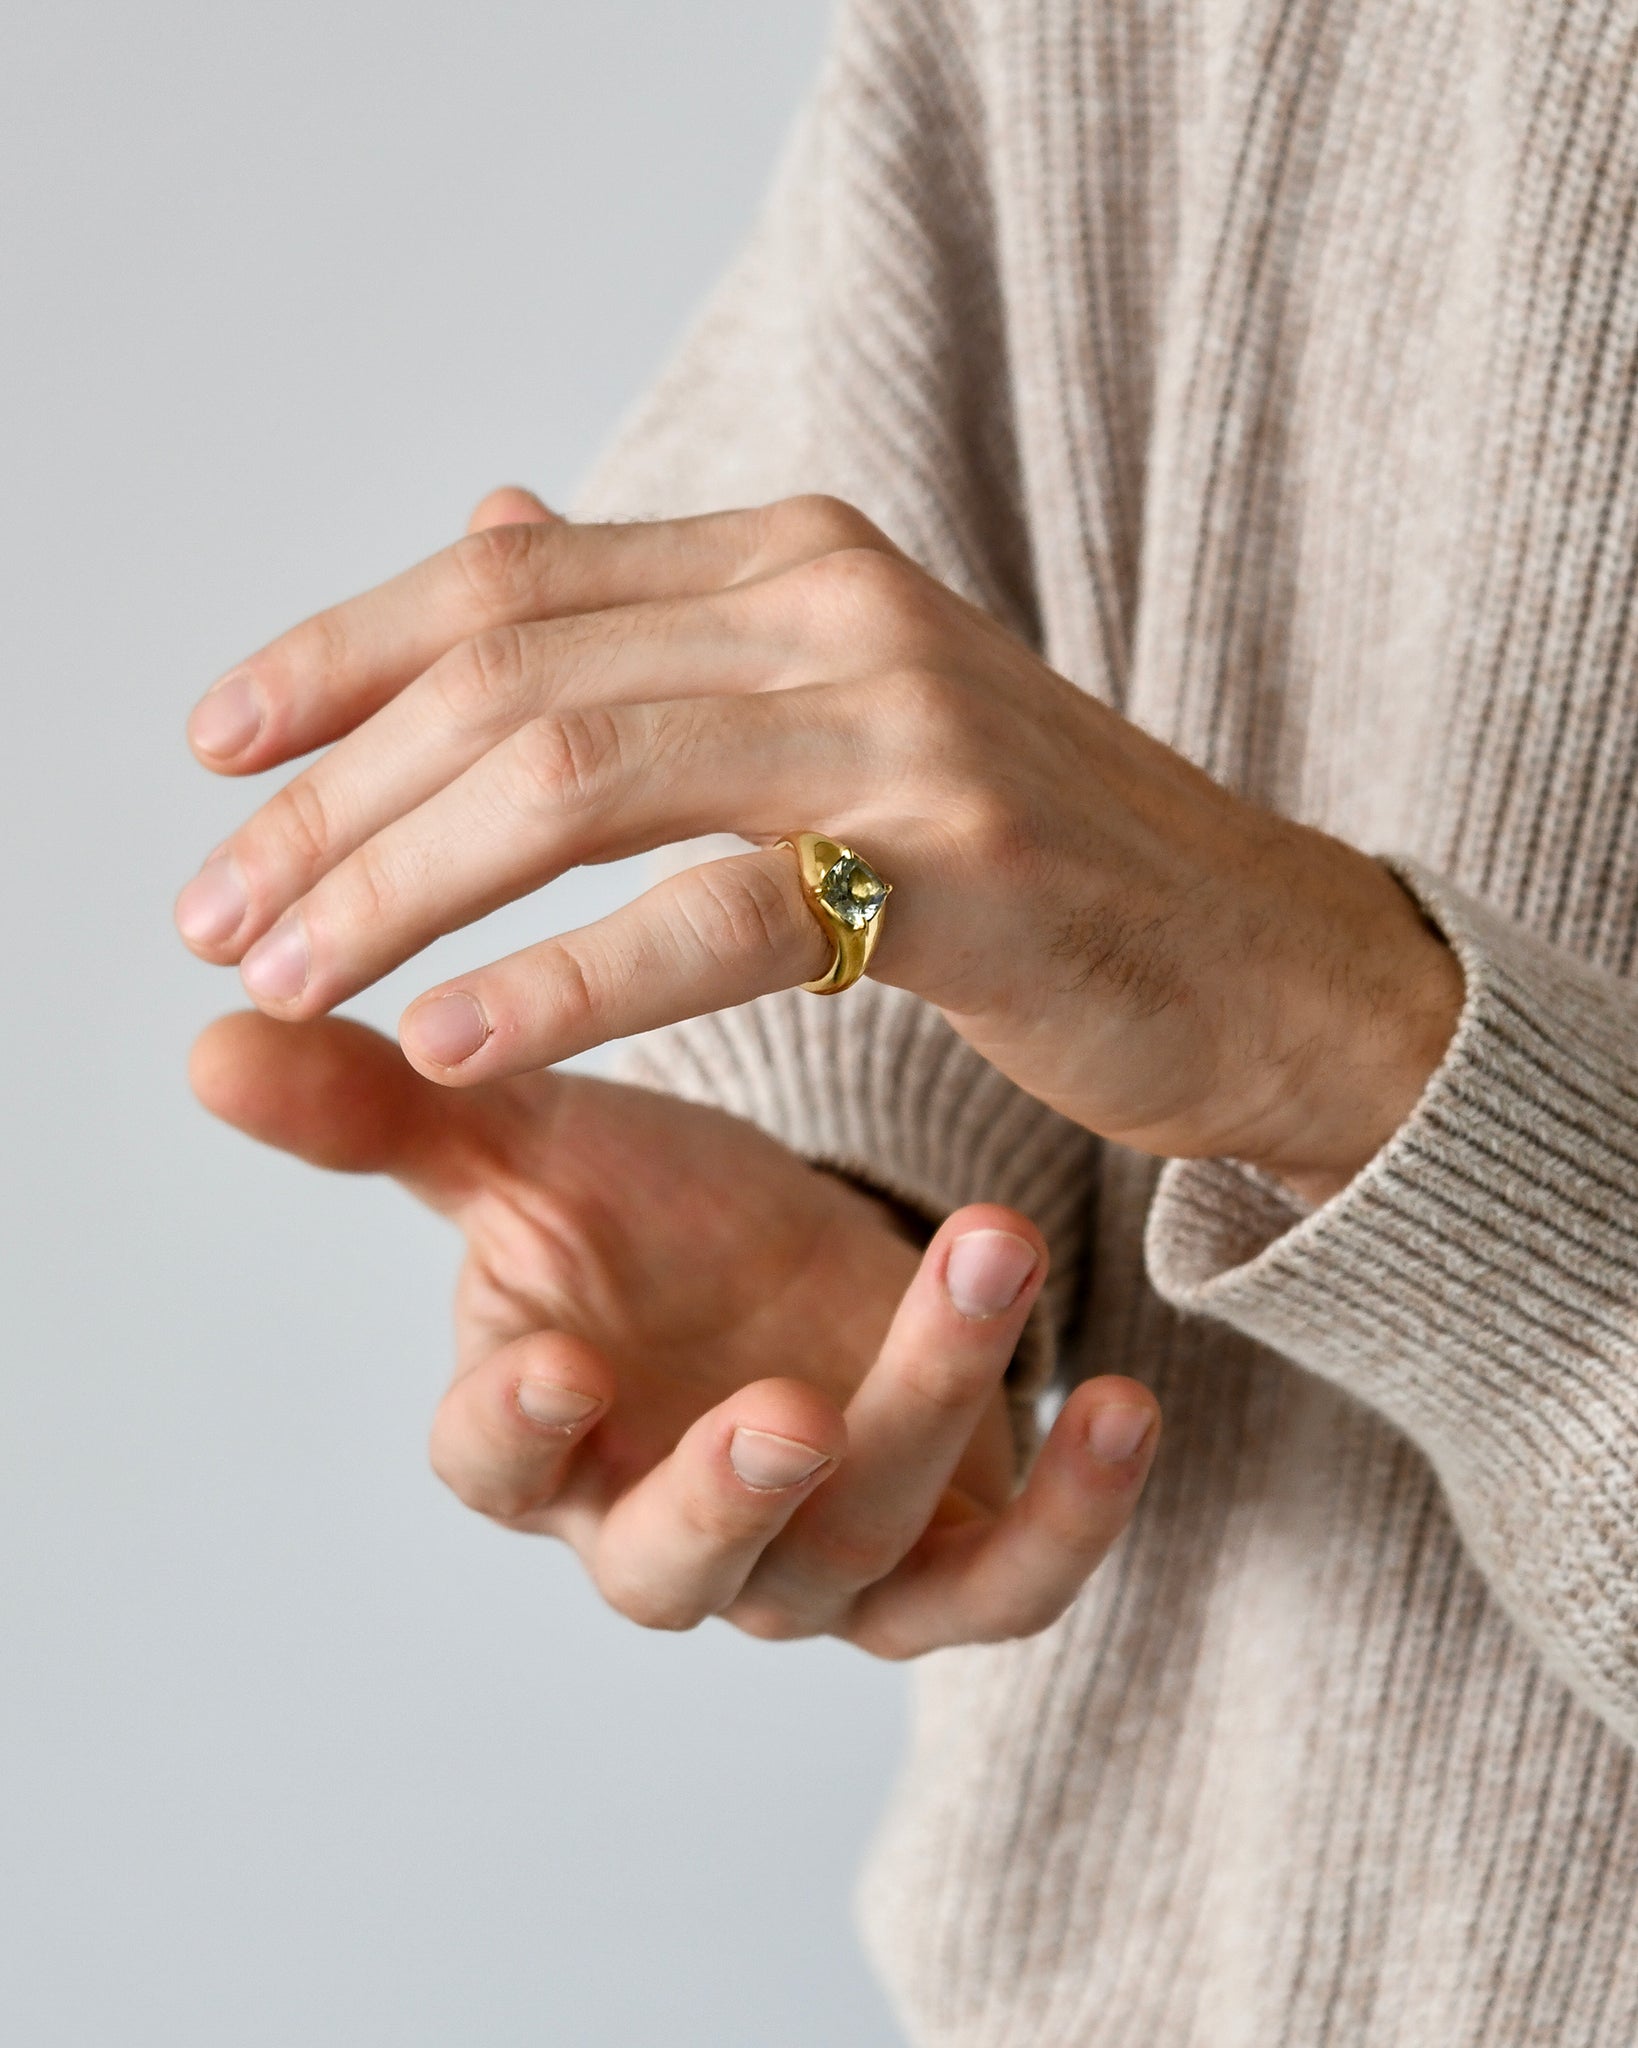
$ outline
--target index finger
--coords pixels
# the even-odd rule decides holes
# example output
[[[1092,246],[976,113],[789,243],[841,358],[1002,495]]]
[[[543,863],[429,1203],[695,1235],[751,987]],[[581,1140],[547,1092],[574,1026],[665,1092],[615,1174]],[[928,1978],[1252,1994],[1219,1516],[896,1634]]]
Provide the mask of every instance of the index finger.
[[[463,1364],[436,1410],[428,1451],[434,1472],[466,1506],[519,1531],[558,1534],[551,1511],[588,1434],[616,1396],[610,1364],[590,1344],[560,1332],[533,1329]]]
[[[535,521],[478,528],[419,565],[294,627],[221,679],[193,710],[189,740],[203,765],[227,774],[255,773],[328,743],[354,728],[458,643],[495,628],[725,588],[845,547],[891,547],[869,520],[838,501],[819,497],[644,524],[582,525]]]

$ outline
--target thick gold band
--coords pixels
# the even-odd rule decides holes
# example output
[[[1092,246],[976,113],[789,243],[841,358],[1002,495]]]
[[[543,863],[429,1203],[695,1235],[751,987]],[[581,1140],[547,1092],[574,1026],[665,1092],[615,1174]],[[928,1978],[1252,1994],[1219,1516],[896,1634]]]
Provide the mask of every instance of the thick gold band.
[[[864,976],[879,937],[883,907],[892,887],[859,854],[847,847],[817,834],[804,832],[776,843],[795,851],[805,900],[836,951],[826,975],[801,985],[808,992],[825,995],[843,992]]]

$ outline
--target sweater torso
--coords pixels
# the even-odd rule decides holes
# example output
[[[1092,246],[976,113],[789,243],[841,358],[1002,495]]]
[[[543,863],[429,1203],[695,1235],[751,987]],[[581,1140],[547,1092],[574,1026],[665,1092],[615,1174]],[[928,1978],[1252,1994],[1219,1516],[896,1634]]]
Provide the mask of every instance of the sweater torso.
[[[1228,1168],[1159,1169],[1016,1103],[890,990],[821,1018],[797,996],[651,1040],[642,1069],[927,1202],[1020,1198],[1054,1235],[1066,1372],[1132,1372],[1160,1393],[1166,1442],[1134,1528],[1067,1618],[1035,1641],[936,1656],[920,1671],[914,1752],[862,1892],[864,1929],[918,2040],[977,2048],[1494,2048],[1528,2042],[1610,2048],[1638,2037],[1637,1677],[1638,1280],[1623,1279],[1624,1218],[1638,1226],[1638,1133],[1621,1120],[1638,1062],[1638,829],[1638,8],[1628,0],[1199,0],[862,0],[845,10],[824,87],[752,251],[607,469],[593,502],[631,514],[830,487],[1038,644],[1054,665],[1251,798],[1424,870],[1498,934],[1497,1054],[1475,1046],[1416,1134],[1421,1166],[1314,1232]],[[826,1109],[804,1076],[837,1070],[836,1037],[894,1078],[871,1112]],[[1530,1064],[1559,1046],[1575,1077],[1537,1090]],[[1286,1273],[1269,1247],[1295,1229],[1309,1264]],[[1579,1143],[1613,1148],[1589,1180]]]

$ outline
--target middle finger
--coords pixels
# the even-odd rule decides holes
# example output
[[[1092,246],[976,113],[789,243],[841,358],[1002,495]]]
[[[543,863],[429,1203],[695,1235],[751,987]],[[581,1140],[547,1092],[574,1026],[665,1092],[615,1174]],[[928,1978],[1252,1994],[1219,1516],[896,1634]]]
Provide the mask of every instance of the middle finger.
[[[424,803],[530,718],[595,702],[624,703],[713,692],[741,692],[803,678],[790,637],[762,584],[704,598],[660,601],[604,613],[497,629],[461,644],[284,786],[220,847],[177,901],[177,926],[196,951],[217,962],[233,963],[299,896],[386,825]]]
[[[816,1390],[798,1381],[770,1380],[749,1385],[695,1422],[670,1453],[615,1503],[597,1532],[589,1565],[598,1588],[615,1609],[646,1626],[675,1629],[693,1627],[732,1601],[763,1550],[804,1500],[828,1483],[848,1444],[844,1420]]]
[[[728,1618],[758,1634],[808,1633],[835,1627],[860,1592],[892,1572],[926,1530],[1006,1372],[1046,1273],[1047,1249],[1036,1227],[1016,1211],[985,1204],[957,1211],[937,1231],[888,1331],[880,1356],[846,1409],[850,1455],[845,1467],[766,1552]]]
[[[388,826],[331,871],[247,952],[240,968],[247,992],[262,1008],[287,1019],[315,1015],[364,988],[435,939],[544,884],[575,864],[606,861],[710,832],[729,831],[755,840],[778,837],[797,810],[818,829],[840,829],[868,781],[865,708],[850,689],[807,686],[768,696],[612,706],[531,721],[429,800]]]

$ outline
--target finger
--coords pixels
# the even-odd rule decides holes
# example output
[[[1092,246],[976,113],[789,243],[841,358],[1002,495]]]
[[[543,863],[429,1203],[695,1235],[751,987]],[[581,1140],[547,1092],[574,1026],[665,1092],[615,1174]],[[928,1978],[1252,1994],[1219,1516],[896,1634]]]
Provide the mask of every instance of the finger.
[[[788,828],[793,806],[824,822],[858,800],[860,778],[853,719],[863,716],[854,690],[811,688],[762,697],[601,706],[529,722],[450,784],[332,869],[244,955],[240,975],[253,1000],[276,1016],[311,1016],[356,993],[433,940],[548,882],[577,864],[610,860],[718,830],[769,840]]]
[[[731,1603],[763,1548],[832,1472],[846,1450],[847,1430],[841,1415],[816,1390],[798,1381],[768,1380],[743,1389],[691,1426],[668,1457],[650,1471],[607,1513],[590,1566],[600,1592],[618,1611],[647,1627],[689,1629]]]
[[[454,1206],[475,1188],[491,1110],[475,1096],[459,1099],[478,1113],[450,1114],[451,1096],[414,1073],[391,1040],[351,1020],[329,1019],[301,1026],[282,1026],[252,1011],[219,1018],[200,1035],[190,1056],[189,1079],[198,1099],[211,1113],[256,1139],[333,1171],[392,1174],[440,1209]]]
[[[753,691],[781,680],[813,680],[791,669],[790,633],[780,631],[781,607],[760,584],[707,599],[675,600],[491,632],[460,644],[276,793],[215,852],[178,897],[175,919],[184,938],[202,958],[235,962],[285,909],[378,832],[432,798],[530,719],[595,703],[626,704],[657,698]]]
[[[933,1530],[896,1571],[861,1594],[840,1633],[875,1655],[901,1659],[953,1644],[998,1642],[1036,1633],[1061,1616],[1127,1525],[1150,1469],[1159,1439],[1160,1415],[1152,1393],[1135,1381],[1109,1376],[1080,1385],[1065,1404],[1020,1495],[996,1518]]]
[[[830,964],[831,946],[803,900],[795,861],[787,849],[777,848],[697,865],[655,885],[636,901],[587,927],[523,950],[418,998],[401,1019],[400,1037],[405,1057],[432,1081],[464,1087],[546,1067],[613,1040],[742,1003],[819,977]]]
[[[722,589],[828,553],[860,548],[898,553],[864,516],[832,499],[789,499],[775,506],[652,523],[596,526],[529,518],[518,524],[480,527],[431,558],[370,591],[304,621],[222,678],[196,707],[188,725],[190,742],[202,763],[224,774],[254,773],[347,733],[457,643],[497,627]]]
[[[448,1388],[435,1415],[429,1449],[433,1470],[467,1507],[510,1526],[545,1531],[547,1512],[572,1466],[574,1456],[615,1397],[614,1372],[606,1359],[585,1340],[552,1331],[533,1331],[501,1345],[470,1365]]]
[[[503,486],[485,496],[475,508],[465,528],[468,534],[495,527],[516,524],[558,524],[561,517],[533,492],[522,486]]]
[[[878,1358],[846,1411],[850,1452],[847,1465],[765,1553],[731,1619],[758,1632],[816,1631],[832,1627],[861,1591],[891,1573],[924,1533],[1008,1365],[1045,1276],[1047,1249],[1037,1227],[1016,1211],[985,1203],[958,1210],[936,1232],[894,1318]]]

